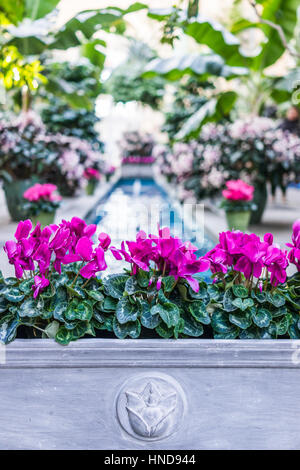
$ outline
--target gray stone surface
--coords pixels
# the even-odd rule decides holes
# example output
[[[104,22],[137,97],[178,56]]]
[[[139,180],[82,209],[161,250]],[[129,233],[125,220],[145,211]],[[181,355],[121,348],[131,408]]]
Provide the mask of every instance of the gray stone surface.
[[[0,449],[234,449],[300,449],[300,410],[298,404],[300,389],[299,371],[300,363],[300,342],[291,340],[127,340],[86,339],[63,347],[50,340],[17,340],[6,348],[6,363],[0,366],[0,412],[2,425],[0,431]]]

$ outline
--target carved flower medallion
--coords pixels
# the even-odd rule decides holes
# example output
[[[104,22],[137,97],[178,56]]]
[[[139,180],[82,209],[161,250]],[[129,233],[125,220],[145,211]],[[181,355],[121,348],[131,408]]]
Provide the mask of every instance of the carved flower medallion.
[[[179,424],[182,418],[185,402],[183,391],[177,382],[171,377],[161,374],[152,376],[143,374],[134,377],[126,382],[123,386],[117,398],[117,416],[122,427],[130,434],[140,439],[151,440],[160,439],[168,436],[177,430]]]

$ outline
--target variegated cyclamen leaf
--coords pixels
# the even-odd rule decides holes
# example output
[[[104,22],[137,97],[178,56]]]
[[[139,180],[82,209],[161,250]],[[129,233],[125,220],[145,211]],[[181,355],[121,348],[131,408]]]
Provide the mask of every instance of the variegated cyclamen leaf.
[[[117,299],[122,299],[125,288],[126,281],[127,281],[129,277],[128,275],[118,274],[114,274],[107,277],[107,278],[103,280],[103,283],[106,293],[110,296]]]
[[[206,309],[206,308],[205,304],[201,301],[194,301],[196,302],[192,302],[189,306],[189,310],[194,318],[196,319],[196,321],[200,322],[206,325],[210,324],[210,317]]]
[[[160,316],[158,314],[152,315],[149,303],[146,301],[142,300],[141,302],[140,300],[141,310],[141,324],[146,328],[150,329],[154,329],[160,324],[161,320]]]
[[[124,297],[118,302],[116,310],[116,316],[117,318],[119,323],[124,324],[128,322],[135,322],[137,319],[139,313],[139,309],[137,304],[132,304],[129,299],[128,297]]]
[[[10,302],[17,303],[22,301],[25,297],[25,295],[17,288],[9,288],[2,292],[3,297]]]
[[[176,304],[174,304],[170,302],[168,302],[163,305],[159,304],[154,305],[151,309],[151,314],[153,315],[157,315],[157,313],[166,324],[168,328],[173,327],[171,326],[176,326],[178,322],[180,317],[180,313],[179,309]]]
[[[32,317],[38,317],[40,314],[40,310],[39,306],[41,305],[36,300],[32,299],[28,299],[23,302],[22,302],[18,311],[20,317],[27,317],[31,318]]]
[[[120,324],[118,321],[116,317],[114,317],[113,322],[113,330],[116,336],[120,339],[124,339],[128,336],[129,336],[134,339],[140,337],[141,327],[140,323],[137,319],[135,322],[129,322],[124,324]]]

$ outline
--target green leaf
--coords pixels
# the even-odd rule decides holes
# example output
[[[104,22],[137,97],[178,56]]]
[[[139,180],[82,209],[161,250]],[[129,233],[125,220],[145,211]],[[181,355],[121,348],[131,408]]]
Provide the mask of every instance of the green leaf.
[[[208,293],[210,285],[205,284],[207,283],[199,282],[199,288],[198,292],[196,292],[192,289],[190,285],[188,285],[188,292],[191,299],[200,300],[207,303],[210,301]],[[214,291],[215,295],[219,296],[219,292],[217,287],[217,291]]]
[[[227,312],[235,311],[238,307],[232,302],[235,300],[232,292],[231,289],[229,289],[225,291],[223,302],[224,310]]]
[[[154,315],[153,316],[151,312],[149,303],[143,300],[140,301],[141,309],[141,324],[146,328],[150,329],[154,329],[160,324],[161,320],[160,316],[158,314]]]
[[[266,292],[256,292],[253,290],[252,289],[251,296],[252,298],[257,300],[259,303],[263,303],[267,301],[267,296]]]
[[[138,306],[136,304],[132,304],[129,299],[128,297],[124,297],[118,302],[116,310],[116,316],[120,324],[124,324],[128,322],[135,322],[137,319],[139,312]]]
[[[282,30],[286,40],[288,42],[292,39],[297,20],[297,9],[299,6],[299,0],[269,0],[267,1],[261,1],[263,8],[261,16],[264,20],[272,22],[279,26]],[[266,24],[261,24],[259,25],[266,37],[266,41],[263,42],[261,52],[253,60],[253,68],[257,70],[261,70],[275,63],[282,55],[286,49],[276,29]]]
[[[165,323],[160,323],[160,325],[156,327],[155,331],[159,334],[158,335],[165,339],[168,339],[172,337],[174,333],[174,332],[173,328],[168,328]]]
[[[118,274],[114,274],[107,277],[107,278],[103,280],[103,283],[106,293],[112,297],[118,299],[122,299],[125,288],[126,281],[129,279],[129,275]]]
[[[229,321],[233,324],[237,326],[242,329],[246,329],[251,326],[252,322],[251,318],[249,314],[245,314],[232,313],[234,314],[229,314]]]
[[[164,291],[168,293],[172,291],[175,284],[175,278],[172,276],[167,276],[162,278],[162,283],[164,287]]]
[[[19,309],[18,312],[20,317],[30,317],[28,318],[34,317],[38,317],[40,313],[42,303],[35,300],[31,298],[26,300],[21,304]]]
[[[118,303],[118,300],[114,298],[110,297],[105,297],[103,304],[101,309],[106,312],[110,312],[115,311]]]
[[[223,57],[227,64],[237,66],[248,66],[251,62],[251,60],[241,52],[239,39],[228,31],[220,24],[214,21],[210,21],[203,17],[199,16],[196,18],[192,18],[184,29],[185,34],[192,36],[198,43],[207,45],[215,52]]]
[[[94,313],[94,317],[92,320],[93,324],[97,329],[102,330],[113,331],[113,318],[115,317],[111,316],[107,317],[107,316],[100,317]]]
[[[252,318],[254,322],[258,327],[262,328],[266,328],[269,326],[272,319],[272,314],[266,309],[261,307],[257,309],[257,311],[252,314]]]
[[[177,305],[169,302],[163,305],[159,304],[154,305],[151,309],[151,313],[152,315],[156,315],[158,314],[168,327],[169,328],[173,326],[176,326],[179,320],[180,316],[179,307],[178,309]]]
[[[145,289],[142,288],[135,277],[134,276],[130,276],[127,280],[125,286],[125,291],[130,295],[132,295],[139,292],[145,292]]]
[[[51,298],[55,295],[56,291],[56,290],[52,283],[50,282],[49,286],[47,286],[47,288],[42,291],[41,296],[43,299],[47,299]]]
[[[195,301],[190,304],[188,308],[192,315],[195,319],[197,321],[207,325],[210,324],[210,317],[206,309],[206,307],[204,303],[200,301]]]
[[[136,277],[139,285],[143,288],[147,288],[149,284],[149,272],[144,271],[140,269],[139,269],[137,274]]]
[[[32,20],[36,20],[42,18],[51,12],[52,12],[59,2],[61,0],[25,0],[25,14],[24,16],[31,19]]]
[[[214,338],[217,339],[236,339],[239,334],[239,328],[237,327],[233,327],[232,330],[222,333],[218,333],[214,334]],[[242,330],[243,334],[246,330]]]
[[[25,297],[25,295],[21,293],[19,289],[17,288],[8,288],[3,292],[2,293],[3,297],[10,302],[17,303],[22,301]]]
[[[285,305],[279,308],[274,309],[276,310],[271,310],[271,313],[273,318],[278,318],[276,317],[282,316],[287,314],[287,308]]]
[[[292,318],[293,317],[289,314],[285,316],[278,322],[276,322],[276,328],[278,337],[279,336],[284,335],[287,333],[289,326],[293,323]]]
[[[300,333],[299,328],[295,325],[290,325],[288,329],[288,332],[291,339],[300,339]]]
[[[53,308],[52,313],[53,311],[53,318],[62,322],[64,322],[65,321],[64,316],[66,311],[68,307],[68,303],[65,301],[61,301],[63,302],[60,302],[55,305],[56,304],[51,303],[51,308]]]
[[[14,340],[16,336],[18,327],[21,323],[20,320],[15,318],[11,315],[6,315],[8,316],[3,317],[0,322],[0,342],[7,344]]]
[[[58,321],[54,320],[46,326],[44,330],[46,335],[50,338],[54,339],[60,327],[60,323]]]
[[[260,337],[259,333],[257,328],[252,326],[251,328],[244,330],[240,331],[239,338],[242,339],[259,339]]]
[[[57,332],[55,338],[55,340],[59,343],[63,345],[67,345],[72,341],[73,337],[72,331],[69,330],[63,326],[61,326]]]
[[[244,311],[248,308],[253,306],[254,304],[254,302],[252,298],[248,298],[244,300],[241,299],[241,298],[237,298],[233,300],[232,304],[234,305],[241,310]]]
[[[211,300],[218,301],[220,296],[220,292],[218,286],[219,285],[213,284],[208,284],[207,287],[207,291]]]
[[[118,318],[114,317],[113,322],[113,330],[115,334],[118,338],[123,339],[129,336],[134,339],[140,337],[141,327],[140,323],[137,319],[135,322],[129,322],[124,324],[120,324],[117,319]]]
[[[94,300],[99,301],[97,302],[102,302],[104,300],[104,296],[102,292],[99,290],[86,290],[87,295]]]
[[[285,303],[285,299],[283,295],[281,295],[278,293],[270,294],[272,293],[267,293],[267,300],[273,305],[278,308],[284,305]]]
[[[222,334],[229,333],[235,330],[234,326],[230,323],[228,317],[225,312],[222,312],[221,310],[217,310],[212,314],[211,323],[212,327],[215,332],[218,333]]]
[[[8,302],[4,297],[0,296],[0,314],[5,312],[7,310],[8,306]]]
[[[204,330],[202,324],[197,321],[191,316],[188,315],[184,312],[182,316],[183,321],[184,319],[184,324],[183,333],[188,336],[195,337],[203,336],[202,335]]]
[[[83,289],[78,286],[74,285],[75,286],[70,285],[66,285],[67,290],[70,296],[73,297],[77,297],[81,299],[83,299],[85,298],[85,294]]]
[[[78,320],[87,321],[91,320],[91,319],[93,315],[93,306],[90,301],[85,300],[81,302],[73,301],[69,304],[67,311],[65,313],[65,318],[68,320],[72,320],[76,319]]]
[[[88,322],[84,321],[81,321],[77,323],[75,327],[72,331],[72,340],[74,340],[78,339],[82,337],[87,333],[90,328],[90,326]]]
[[[17,278],[13,277],[8,277],[4,279],[5,284],[8,286],[14,286],[19,283],[18,282]]]
[[[184,333],[185,322],[181,317],[178,323],[174,328],[174,336],[177,340],[178,338],[180,333]]]
[[[19,284],[18,288],[19,286],[20,291],[24,293],[25,294],[31,294],[32,292],[32,285],[34,284],[34,280],[33,279],[30,279],[23,281]]]
[[[236,297],[243,298],[247,298],[248,296],[248,289],[242,285],[234,285],[232,288],[233,293]]]
[[[106,56],[104,52],[103,51],[103,41],[99,39],[95,39],[81,46],[81,52],[84,57],[88,58],[91,63],[92,64],[101,69],[103,69]]]

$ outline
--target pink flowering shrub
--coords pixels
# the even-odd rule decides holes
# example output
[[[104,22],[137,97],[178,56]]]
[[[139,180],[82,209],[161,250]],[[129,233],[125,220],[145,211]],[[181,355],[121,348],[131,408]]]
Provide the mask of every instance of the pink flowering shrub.
[[[293,226],[292,243],[287,243],[288,247],[292,248],[289,253],[288,256],[290,263],[294,264],[299,272],[300,272],[300,219],[298,219],[294,224]]]
[[[0,167],[2,178],[8,181],[18,179],[27,179],[35,176],[44,181],[56,183],[62,195],[67,196],[72,196],[80,191],[86,185],[85,170],[89,168],[96,168],[101,174],[110,175],[114,171],[100,149],[95,150],[91,142],[72,136],[68,136],[56,133],[49,133],[36,114],[30,112],[22,114],[18,120],[12,123],[0,121]]]
[[[169,228],[159,229],[158,235],[151,235],[147,236],[145,232],[141,231],[136,235],[136,241],[126,241],[128,249],[125,248],[125,242],[122,242],[121,249],[111,248],[113,254],[118,261],[123,258],[131,264],[131,274],[136,275],[140,269],[151,273],[149,284],[155,284],[158,291],[159,290],[164,276],[169,276],[174,278],[174,287],[181,278],[187,281],[187,282],[196,293],[199,289],[199,282],[191,276],[209,269],[209,261],[203,258],[197,258],[195,251],[199,250],[189,242],[184,243],[181,239],[171,236]]]
[[[220,233],[219,238],[219,243],[211,250],[206,254],[206,258],[210,261],[211,271],[218,278],[219,274],[223,279],[223,275],[231,271],[236,273],[236,283],[240,283],[245,280],[245,285],[252,288],[255,281],[260,290],[270,284],[275,287],[280,283],[285,283],[287,276],[286,269],[288,265],[287,251],[282,250],[275,244],[273,244],[273,236],[270,234],[265,234],[263,242],[256,234],[245,234],[239,231],[228,231]]]
[[[226,182],[226,189],[222,191],[222,194],[225,199],[232,201],[251,201],[253,198],[254,188],[252,185],[248,185],[248,184],[239,179],[240,180],[230,180]]]
[[[92,167],[88,168],[87,168],[84,173],[84,177],[88,180],[92,180],[99,181],[101,177],[101,173],[96,169]]]
[[[49,183],[42,184],[38,183],[27,189],[24,193],[23,197],[26,201],[23,205],[24,212],[30,216],[34,216],[39,214],[43,212],[51,213],[56,211],[60,204],[62,198],[57,192],[57,186]]]
[[[224,211],[233,212],[250,211],[256,209],[256,205],[252,202],[254,193],[254,186],[250,185],[239,179],[237,180],[230,180],[226,182],[226,188],[221,192],[224,198],[220,206],[226,210]]]
[[[7,343],[15,338],[19,326],[27,327],[28,334],[53,338],[61,344],[66,344],[81,337],[101,335],[102,330],[113,334],[119,338],[138,338],[146,329],[163,338],[195,337],[218,338],[300,338],[299,321],[300,302],[299,253],[299,220],[294,225],[290,252],[281,249],[274,243],[272,234],[266,234],[262,240],[256,234],[247,234],[237,231],[220,233],[218,244],[203,257],[196,257],[197,248],[190,243],[172,236],[168,228],[159,228],[158,234],[148,234],[141,230],[133,241],[123,241],[119,248],[112,246],[110,236],[105,233],[98,234],[96,242],[96,224],[88,225],[81,219],[75,217],[70,221],[63,220],[59,225],[49,225],[42,230],[39,223],[33,228],[30,220],[20,221],[15,234],[15,240],[8,240],[3,248],[15,270],[15,277],[5,278],[0,274],[0,341]],[[122,273],[98,277],[107,270],[106,254],[109,250],[118,261],[125,261],[126,267]],[[211,268],[213,283],[208,282],[199,274]],[[288,262],[297,267],[297,273],[287,277]]]

